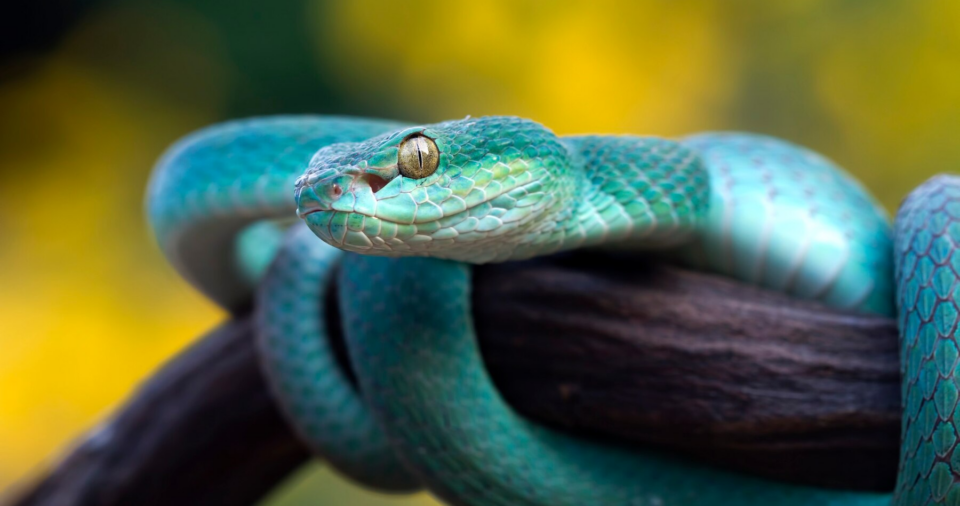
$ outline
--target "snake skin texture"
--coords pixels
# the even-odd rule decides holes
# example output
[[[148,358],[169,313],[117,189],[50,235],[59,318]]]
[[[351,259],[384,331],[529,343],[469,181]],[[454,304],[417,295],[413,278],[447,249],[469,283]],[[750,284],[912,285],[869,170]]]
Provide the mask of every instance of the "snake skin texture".
[[[292,228],[258,291],[257,317],[260,351],[268,382],[291,419],[304,422],[293,425],[315,452],[342,473],[369,487],[386,491],[406,491],[418,488],[418,482],[402,466],[351,380],[338,363],[327,332],[326,290],[336,264],[342,256],[341,251],[318,240],[304,224]]]
[[[422,126],[351,118],[281,117],[235,122],[209,128],[178,143],[160,160],[148,192],[148,214],[162,248],[178,271],[226,309],[235,310],[249,301],[253,284],[259,284],[257,314],[264,367],[283,411],[316,452],[349,477],[371,487],[399,491],[422,485],[450,503],[477,506],[518,505],[849,505],[890,504],[890,496],[798,487],[726,472],[658,452],[621,448],[577,438],[534,424],[514,413],[491,385],[476,347],[470,310],[470,263],[511,260],[585,247],[633,250],[652,248],[703,269],[837,307],[894,315],[894,246],[886,215],[857,181],[820,155],[774,138],[745,134],[703,134],[678,141],[634,136],[559,137],[535,122],[513,117],[472,118]],[[911,198],[903,209],[911,217],[897,228],[898,290],[905,354],[904,365],[904,451],[897,496],[899,504],[951,503],[954,431],[943,406],[957,404],[952,370],[957,357],[947,344],[925,344],[941,330],[928,322],[952,306],[943,289],[940,235],[928,241],[927,222],[944,225],[948,203],[928,213]],[[355,387],[327,341],[325,287],[342,255],[316,238],[349,253],[343,255],[339,299],[350,364],[360,388]],[[410,137],[429,137],[438,149],[436,170],[417,180],[402,175],[399,147]],[[262,221],[294,217],[294,210],[305,223],[281,237],[286,225]],[[918,296],[903,304],[913,286]],[[905,233],[914,246],[903,247]]]
[[[893,279],[887,274],[893,270],[890,227],[886,213],[858,182],[820,154],[781,140],[761,135],[719,133],[692,136],[682,142],[703,156],[711,176],[711,202],[697,242],[686,254],[700,268],[729,275],[743,281],[807,299],[815,299],[835,307],[861,310],[886,315],[894,314]]]
[[[420,255],[454,259],[474,263],[527,258],[578,247],[639,241],[650,246],[689,237],[706,203],[708,188],[705,170],[694,152],[666,139],[635,137],[557,137],[540,125],[518,117],[468,119],[406,129],[362,142],[338,144],[320,150],[297,185],[297,201],[300,213],[318,236],[338,248],[364,254],[390,256]],[[440,167],[430,176],[417,180],[399,176],[397,169],[397,143],[416,133],[431,137],[440,150]]]
[[[960,264],[960,178],[949,176],[941,176],[932,179],[912,192],[904,202],[897,216],[895,250],[898,259],[896,273],[899,312],[902,395],[901,455],[895,505],[906,506],[937,504],[960,505],[960,448],[957,444],[960,409],[957,402],[960,378],[957,374],[958,346],[957,335]]]

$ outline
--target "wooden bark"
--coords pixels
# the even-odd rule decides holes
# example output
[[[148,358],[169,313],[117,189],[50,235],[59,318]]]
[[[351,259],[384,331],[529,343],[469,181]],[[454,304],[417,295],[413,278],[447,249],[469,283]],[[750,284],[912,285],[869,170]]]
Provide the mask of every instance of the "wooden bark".
[[[892,320],[836,311],[713,276],[658,265],[642,260],[580,255],[476,268],[474,304],[482,352],[499,389],[516,409],[534,419],[592,437],[685,453],[721,466],[799,483],[867,490],[891,490],[896,470],[899,426],[899,394],[896,327]],[[115,415],[87,435],[61,462],[7,503],[15,506],[212,505],[246,505],[254,503],[309,457],[272,405],[257,366],[251,321],[243,316],[212,332],[157,372]]]
[[[531,417],[578,431],[679,450],[725,466],[792,482],[847,488],[886,490],[894,486],[899,440],[899,378],[896,324],[891,319],[851,314],[744,285],[724,278],[660,266],[638,265],[636,261],[580,256],[529,265],[502,265],[480,268],[475,285],[475,315],[485,360],[505,397],[520,411]]]

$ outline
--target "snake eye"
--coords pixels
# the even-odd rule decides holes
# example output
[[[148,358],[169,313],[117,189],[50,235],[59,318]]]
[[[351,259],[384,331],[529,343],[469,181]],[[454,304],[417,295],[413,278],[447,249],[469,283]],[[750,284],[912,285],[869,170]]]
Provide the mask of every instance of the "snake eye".
[[[398,170],[404,176],[413,179],[421,179],[435,173],[439,163],[439,151],[437,145],[432,139],[421,134],[415,134],[403,140],[398,150]]]

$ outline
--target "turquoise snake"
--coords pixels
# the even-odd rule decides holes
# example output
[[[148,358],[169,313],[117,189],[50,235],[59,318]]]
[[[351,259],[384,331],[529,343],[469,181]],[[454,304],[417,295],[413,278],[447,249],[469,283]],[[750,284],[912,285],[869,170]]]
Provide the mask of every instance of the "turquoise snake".
[[[178,142],[159,161],[146,196],[149,219],[165,255],[184,277],[225,309],[236,310],[255,297],[264,367],[279,401],[300,434],[318,454],[342,472],[367,486],[396,492],[424,486],[450,504],[497,505],[890,504],[891,496],[788,485],[724,471],[654,452],[635,452],[570,436],[531,422],[514,413],[492,385],[477,350],[470,304],[470,264],[514,260],[583,248],[652,252],[687,265],[832,306],[900,318],[903,389],[903,429],[896,504],[960,504],[960,449],[956,449],[957,370],[955,272],[951,258],[960,232],[960,181],[945,176],[931,180],[906,198],[892,230],[886,215],[860,184],[821,155],[774,138],[738,133],[702,134],[678,140],[632,136],[557,136],[536,122],[514,117],[470,118],[422,126],[354,118],[291,116],[237,121],[209,127]],[[323,284],[338,271],[338,292],[350,361],[359,389],[339,370],[326,337]]]

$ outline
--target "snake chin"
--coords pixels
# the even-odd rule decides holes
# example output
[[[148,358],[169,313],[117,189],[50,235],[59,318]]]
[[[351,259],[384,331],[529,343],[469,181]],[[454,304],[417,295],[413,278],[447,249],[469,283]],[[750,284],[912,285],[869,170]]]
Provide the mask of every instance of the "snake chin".
[[[347,251],[361,254],[383,256],[399,256],[403,254],[393,249],[402,242],[395,240],[392,246],[384,239],[376,235],[370,235],[369,231],[379,231],[383,225],[397,227],[395,223],[355,211],[349,212],[316,208],[301,214],[302,218],[315,235],[331,246]]]

